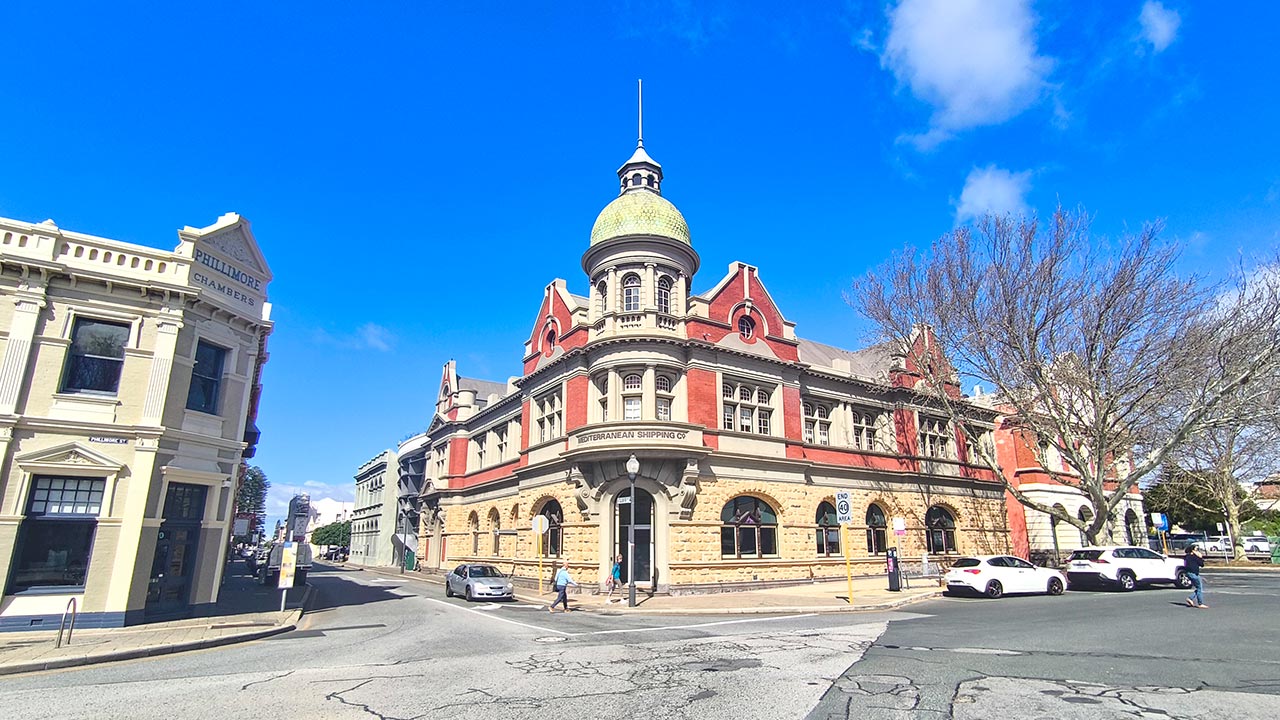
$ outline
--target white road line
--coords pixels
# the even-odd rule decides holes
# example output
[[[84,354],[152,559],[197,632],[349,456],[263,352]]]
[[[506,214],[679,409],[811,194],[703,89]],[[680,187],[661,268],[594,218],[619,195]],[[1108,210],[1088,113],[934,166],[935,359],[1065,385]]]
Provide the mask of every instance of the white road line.
[[[816,613],[803,614],[775,617],[755,618],[736,620],[732,620],[685,625],[606,630],[581,633],[570,633],[571,636],[598,635],[678,630],[708,627],[732,624],[773,621],[813,617]]]
[[[418,596],[425,600],[457,610],[472,613],[482,617],[523,627],[541,632],[554,634],[569,637],[575,634],[520,622],[501,617],[494,613],[480,611],[475,609],[463,607],[447,602],[433,598]]]

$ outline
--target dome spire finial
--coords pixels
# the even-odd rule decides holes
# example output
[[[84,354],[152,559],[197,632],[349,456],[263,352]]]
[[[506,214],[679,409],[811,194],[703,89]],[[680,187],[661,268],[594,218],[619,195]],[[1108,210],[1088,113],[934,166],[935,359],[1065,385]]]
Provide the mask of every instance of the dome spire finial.
[[[638,146],[643,148],[643,104],[642,79],[637,79],[638,87]]]
[[[637,147],[630,159],[617,171],[621,182],[620,193],[635,191],[646,191],[661,194],[660,184],[662,179],[661,166],[646,153],[643,141],[643,103],[642,80],[637,79]]]

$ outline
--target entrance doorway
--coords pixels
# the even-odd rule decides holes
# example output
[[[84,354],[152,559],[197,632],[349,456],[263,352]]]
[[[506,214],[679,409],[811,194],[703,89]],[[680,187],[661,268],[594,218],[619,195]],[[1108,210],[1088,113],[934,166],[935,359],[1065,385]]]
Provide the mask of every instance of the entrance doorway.
[[[645,490],[637,488],[635,500],[635,554],[634,570],[637,586],[651,586],[653,579],[654,558],[653,521],[654,500],[652,495]],[[628,543],[631,515],[631,505],[632,501],[630,487],[618,494],[616,502],[616,553],[623,557],[621,569],[623,583],[630,583],[629,570],[632,566],[630,561]]]
[[[191,584],[197,562],[199,540],[207,493],[206,486],[171,483],[166,496],[163,521],[159,529],[145,606],[145,614],[152,617],[183,613],[188,609]]]

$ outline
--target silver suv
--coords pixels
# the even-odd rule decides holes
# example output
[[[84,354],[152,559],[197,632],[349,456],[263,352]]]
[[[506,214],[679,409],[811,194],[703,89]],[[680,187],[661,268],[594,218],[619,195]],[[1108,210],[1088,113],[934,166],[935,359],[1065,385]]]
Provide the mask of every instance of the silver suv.
[[[1190,583],[1180,558],[1170,558],[1146,548],[1130,546],[1086,547],[1075,551],[1068,559],[1066,570],[1069,588],[1076,589],[1093,586],[1114,587],[1124,591],[1131,591],[1140,585],[1153,584],[1171,584],[1181,588],[1190,588]]]

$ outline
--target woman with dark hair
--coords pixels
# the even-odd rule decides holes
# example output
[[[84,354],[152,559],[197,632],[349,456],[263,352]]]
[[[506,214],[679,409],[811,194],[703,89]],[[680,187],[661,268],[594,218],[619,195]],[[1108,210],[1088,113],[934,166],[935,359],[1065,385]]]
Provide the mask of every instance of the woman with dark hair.
[[[1204,565],[1204,560],[1198,545],[1192,544],[1186,548],[1184,559],[1184,569],[1193,589],[1193,594],[1185,600],[1188,606],[1200,609],[1206,609],[1209,607],[1203,603],[1203,582],[1201,578],[1201,570]]]

